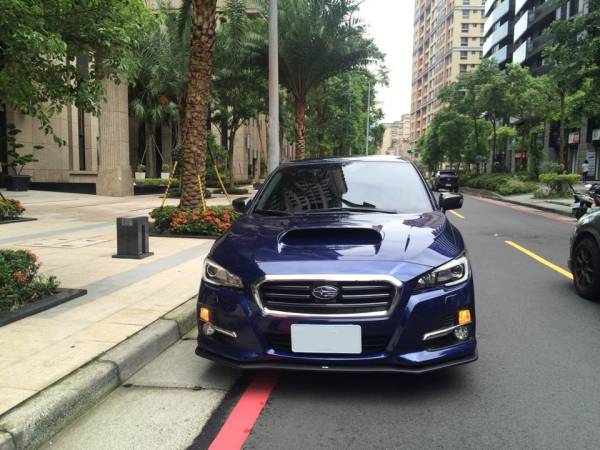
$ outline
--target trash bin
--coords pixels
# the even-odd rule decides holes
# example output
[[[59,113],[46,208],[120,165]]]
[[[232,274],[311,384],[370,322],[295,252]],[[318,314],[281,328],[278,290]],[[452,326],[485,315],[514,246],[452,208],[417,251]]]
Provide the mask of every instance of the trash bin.
[[[149,250],[149,226],[148,217],[144,217],[124,218],[117,218],[117,254],[113,255],[113,258],[138,259],[142,259],[154,255]]]

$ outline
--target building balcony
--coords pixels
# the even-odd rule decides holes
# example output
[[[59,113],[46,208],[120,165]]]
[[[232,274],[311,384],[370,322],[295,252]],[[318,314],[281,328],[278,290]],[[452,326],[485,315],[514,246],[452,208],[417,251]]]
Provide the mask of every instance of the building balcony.
[[[506,22],[502,25],[487,37],[483,46],[482,51],[484,57],[490,57],[489,53],[491,49],[503,39],[508,36],[509,28],[509,24],[510,23]]]
[[[510,12],[510,0],[504,0],[503,2],[499,3],[493,11],[488,16],[484,25],[484,35],[487,35],[492,28],[495,23],[496,23]]]
[[[557,8],[556,4],[551,0],[547,0],[546,2],[536,7],[529,11],[528,21],[529,23],[529,27],[533,26],[549,16],[549,15],[554,14]]]
[[[518,15],[523,8],[529,3],[529,0],[516,0],[515,5],[515,15]]]
[[[526,60],[527,56],[527,42],[525,42],[517,48],[513,53],[512,63],[516,64],[521,64]]]
[[[492,7],[496,0],[486,0],[484,6],[484,15],[487,16]]]
[[[527,41],[527,58],[535,55],[541,52],[552,39],[550,35],[546,34],[542,34],[532,39]]]
[[[514,27],[513,38],[513,42],[517,42],[522,35],[527,31],[529,22],[528,16],[532,13],[528,11],[515,23]]]
[[[508,55],[508,46],[505,45],[497,51],[490,56],[490,60],[491,59],[495,60],[498,65],[502,64],[506,62]]]

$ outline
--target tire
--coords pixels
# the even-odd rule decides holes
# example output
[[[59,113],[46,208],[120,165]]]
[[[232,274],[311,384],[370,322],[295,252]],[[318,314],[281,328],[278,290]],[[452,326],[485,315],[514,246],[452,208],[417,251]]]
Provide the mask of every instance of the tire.
[[[594,240],[590,238],[583,238],[575,247],[571,263],[573,272],[575,289],[580,296],[589,300],[596,300],[600,299],[600,250]]]

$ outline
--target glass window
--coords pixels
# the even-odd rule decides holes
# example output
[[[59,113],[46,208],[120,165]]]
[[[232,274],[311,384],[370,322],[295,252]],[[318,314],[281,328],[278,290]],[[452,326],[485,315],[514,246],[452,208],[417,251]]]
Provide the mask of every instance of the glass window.
[[[398,161],[349,161],[291,165],[280,169],[271,179],[257,202],[255,210],[273,211],[291,213],[322,212],[327,210],[370,209],[376,208],[401,213],[421,213],[433,210],[432,203],[422,180],[415,168],[409,163]]]

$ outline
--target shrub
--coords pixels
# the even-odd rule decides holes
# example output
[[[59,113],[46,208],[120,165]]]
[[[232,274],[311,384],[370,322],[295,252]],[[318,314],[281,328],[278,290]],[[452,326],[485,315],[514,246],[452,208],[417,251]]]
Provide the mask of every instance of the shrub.
[[[496,192],[502,195],[511,195],[536,191],[537,184],[529,180],[528,174],[512,174],[500,173],[498,174],[485,174],[471,179],[467,181],[466,186],[478,189],[483,189]]]
[[[164,163],[163,165],[162,163],[161,170],[162,172],[167,173],[165,172],[170,172],[170,168],[169,164]]]
[[[558,174],[563,172],[563,168],[562,164],[556,162],[548,161],[544,161],[544,162],[540,164],[540,169],[541,173],[554,173]]]
[[[136,167],[136,172],[143,173],[141,172],[145,172],[146,168],[145,169],[145,165],[141,164],[138,164]]]
[[[569,191],[568,185],[580,181],[581,177],[579,174],[569,174],[547,173],[543,173],[539,175],[539,180],[543,183],[547,185],[550,189],[549,195],[552,195],[568,193]]]
[[[154,227],[155,231],[161,233],[165,232],[183,235],[194,235],[219,236],[229,229],[231,224],[240,216],[229,207],[213,207],[209,209],[204,213],[199,209],[191,209],[176,207],[165,207],[152,210],[150,216],[154,221]]]
[[[139,186],[167,186],[169,180],[160,178],[147,178],[143,180],[135,180],[135,184]],[[171,181],[171,188],[179,186],[179,180],[174,177]]]
[[[231,195],[243,195],[248,194],[248,189],[244,188],[239,188],[235,187],[233,188],[226,188],[228,194]],[[216,190],[219,193],[223,193],[221,188],[220,190],[220,188]]]
[[[0,221],[5,220],[9,220],[16,219],[24,213],[25,209],[22,205],[18,200],[0,198]]]
[[[2,294],[0,297],[0,311],[10,311],[18,309],[28,303],[34,302],[45,296],[56,293],[59,283],[54,276],[47,277],[38,273],[41,264],[36,255],[29,251],[25,250],[0,250],[0,291]]]

